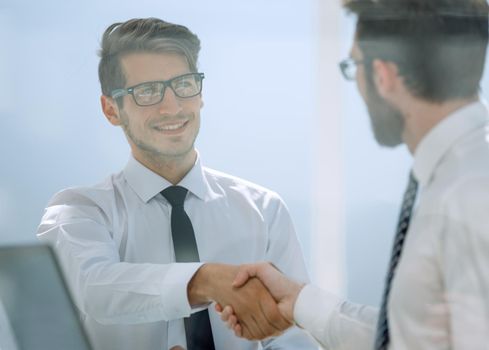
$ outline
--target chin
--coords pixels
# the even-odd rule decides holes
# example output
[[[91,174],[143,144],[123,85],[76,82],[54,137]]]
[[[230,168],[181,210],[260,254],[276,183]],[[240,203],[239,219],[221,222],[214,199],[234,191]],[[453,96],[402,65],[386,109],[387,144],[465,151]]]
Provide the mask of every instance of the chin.
[[[378,136],[380,135],[375,135],[375,138],[378,144],[382,146],[390,148],[394,148],[402,144],[403,144],[403,142],[401,138],[394,135],[384,135]]]
[[[193,145],[189,147],[184,147],[177,149],[166,148],[161,150],[158,152],[161,157],[174,158],[184,158],[192,154],[195,150],[194,146]]]
[[[370,113],[371,124],[374,136],[379,145],[392,148],[397,146],[403,143],[403,136],[404,124],[402,116],[400,113],[392,109],[387,112],[386,114],[384,109],[383,113]]]

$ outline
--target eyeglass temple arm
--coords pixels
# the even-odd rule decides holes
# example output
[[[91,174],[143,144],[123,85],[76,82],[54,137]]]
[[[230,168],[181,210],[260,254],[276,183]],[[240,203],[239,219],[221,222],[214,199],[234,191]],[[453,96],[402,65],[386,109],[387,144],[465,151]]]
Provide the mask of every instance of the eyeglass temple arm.
[[[115,89],[117,90],[113,90],[111,93],[112,98],[116,99],[120,97],[122,97],[129,94],[129,89]]]

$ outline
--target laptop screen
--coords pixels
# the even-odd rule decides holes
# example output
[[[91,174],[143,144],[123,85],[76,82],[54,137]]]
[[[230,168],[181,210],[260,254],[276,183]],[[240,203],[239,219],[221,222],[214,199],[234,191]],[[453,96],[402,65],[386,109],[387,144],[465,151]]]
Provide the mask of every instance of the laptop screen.
[[[0,300],[3,305],[4,332],[6,327],[10,329],[13,334],[13,339],[18,350],[89,350],[91,347],[81,324],[78,313],[73,304],[53,251],[47,246],[39,245],[31,246],[12,246],[0,247]]]

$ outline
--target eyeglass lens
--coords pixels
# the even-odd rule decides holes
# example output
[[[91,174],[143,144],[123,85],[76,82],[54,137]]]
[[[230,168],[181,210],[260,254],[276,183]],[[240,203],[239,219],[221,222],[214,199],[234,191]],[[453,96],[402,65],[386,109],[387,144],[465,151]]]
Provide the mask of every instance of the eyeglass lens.
[[[143,83],[133,88],[133,95],[138,105],[149,105],[159,103],[163,98],[167,85],[171,88],[177,97],[184,98],[192,97],[198,95],[201,91],[201,76],[198,74],[188,74],[172,79],[166,83],[161,81]]]

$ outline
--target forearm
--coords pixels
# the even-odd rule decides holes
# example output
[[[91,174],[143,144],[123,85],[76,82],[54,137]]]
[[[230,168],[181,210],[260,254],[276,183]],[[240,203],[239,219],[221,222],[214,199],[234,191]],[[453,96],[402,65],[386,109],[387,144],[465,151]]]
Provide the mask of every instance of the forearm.
[[[151,322],[162,320],[169,320],[188,316],[191,310],[187,297],[187,284],[196,270],[200,267],[200,263],[190,264],[141,264],[121,262],[117,248],[107,232],[106,228],[89,220],[75,224],[56,225],[39,234],[40,239],[54,246],[77,306],[83,314],[87,314],[102,324],[125,324]]]
[[[113,264],[102,264],[89,270],[85,277],[81,277],[78,287],[75,292],[80,303],[82,311],[88,314],[99,322],[105,324],[133,324],[151,322],[163,320],[167,321],[182,318],[190,315],[191,309],[186,293],[188,281],[199,266],[198,264],[140,264],[117,263]]]
[[[371,307],[350,303],[336,296],[311,285],[307,285],[300,293],[294,309],[294,314],[296,323],[307,331],[324,347],[328,349],[355,350],[370,350],[372,347],[377,317],[377,310]]]

